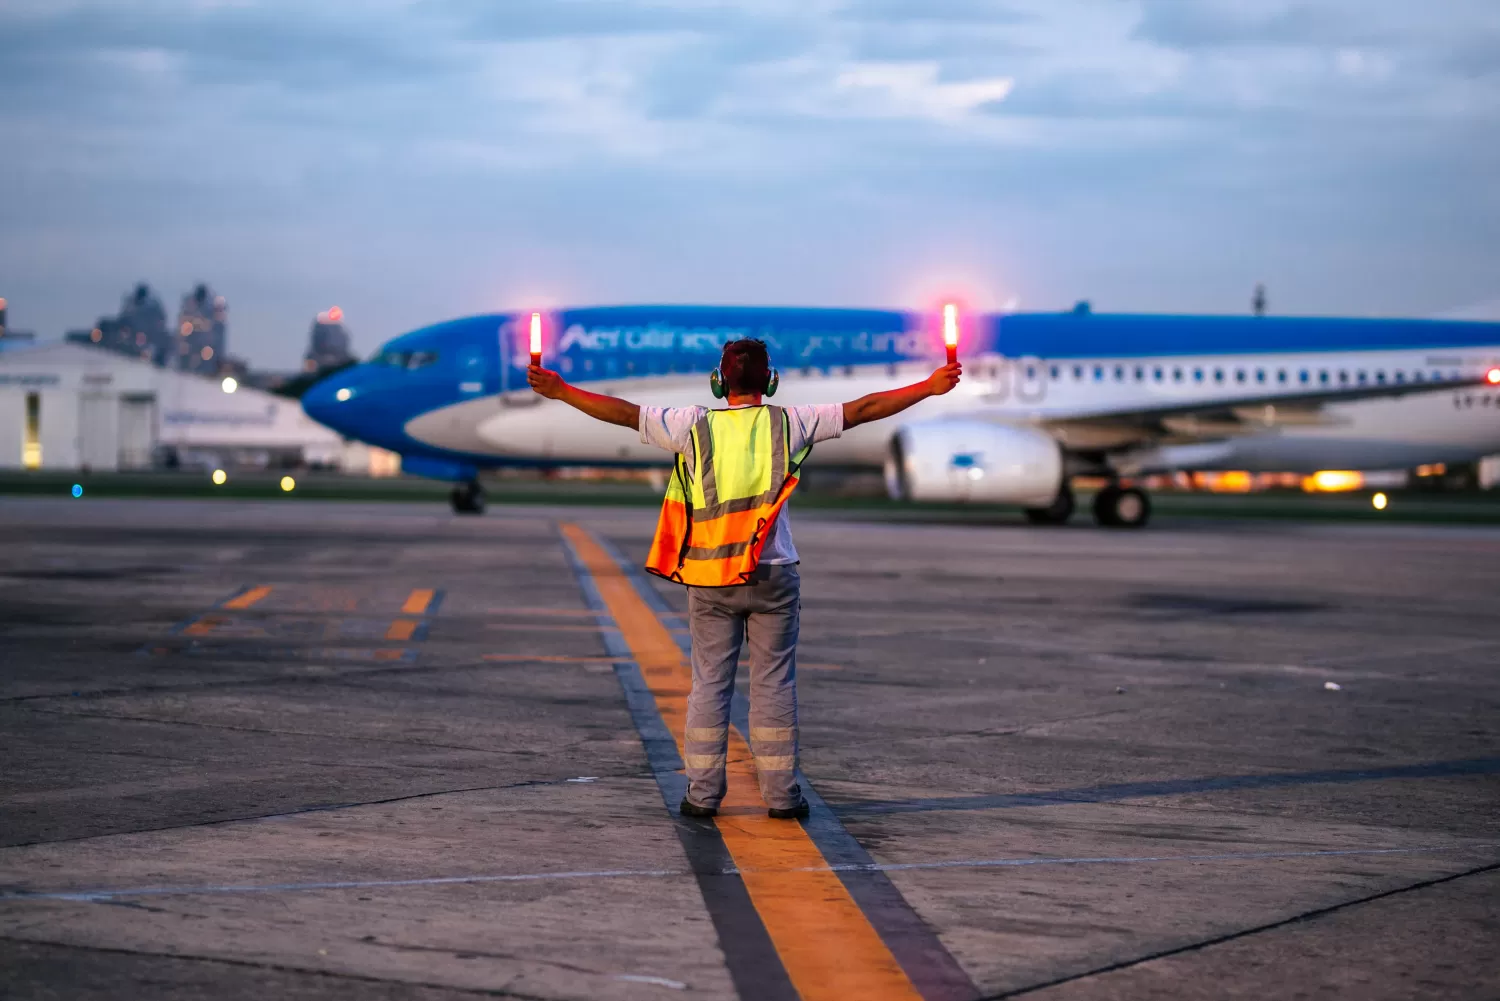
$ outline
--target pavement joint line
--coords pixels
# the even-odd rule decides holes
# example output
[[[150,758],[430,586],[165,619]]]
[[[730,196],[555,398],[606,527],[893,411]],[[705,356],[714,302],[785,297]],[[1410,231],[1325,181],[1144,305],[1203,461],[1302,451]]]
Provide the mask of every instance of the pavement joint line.
[[[1490,872],[1500,870],[1500,861],[1440,877],[1430,879],[1299,913],[1293,916],[1173,948],[1162,950],[1040,983],[983,996],[974,1001],[1000,1001],[1127,969],[1157,960],[1198,951],[1222,944],[1309,921],[1357,906]]]
[[[176,720],[123,714],[88,712],[73,712],[63,709],[50,709],[31,706],[22,706],[26,711],[44,714],[89,719],[98,719],[223,730],[284,736],[308,737],[322,740],[382,743],[421,748],[434,748],[492,754],[513,753],[497,749],[426,741],[416,741],[357,735],[321,733],[311,731],[241,726],[192,720]]]
[[[1500,773],[1500,757],[1451,760],[1382,768],[1330,769],[1288,773],[1267,773],[1134,782],[1049,792],[1030,792],[906,800],[851,802],[837,806],[839,814],[860,816],[947,811],[967,811],[1112,802],[1129,799],[1317,784],[1342,784],[1393,779],[1446,778]]]
[[[504,784],[442,789],[364,801],[313,805],[275,813],[222,818],[191,823],[116,831],[66,838],[57,838],[0,845],[0,853],[11,849],[90,841],[108,838],[186,830],[240,823],[252,823],[293,818],[308,814],[387,805],[413,800],[477,792],[502,791],[540,786],[560,785],[568,783],[572,779],[538,779]],[[634,772],[598,778],[638,778]]]
[[[229,895],[519,882],[570,881],[597,879],[691,877],[697,872],[691,868],[663,869],[636,869],[623,868],[506,874],[480,874],[376,880],[353,880],[264,884],[187,885],[45,891],[11,890],[0,892],[0,901],[55,900],[94,902],[137,897]],[[1500,842],[1456,845],[1303,850],[1279,852],[1229,852],[1184,855],[1044,857],[954,860],[906,863],[841,864],[810,867],[759,868],[729,866],[711,874],[721,876],[759,874],[922,871],[927,870],[1023,867],[1223,862],[1463,853],[1500,849]],[[1475,871],[1500,866],[1498,862]]]
[[[842,879],[826,866],[825,854],[806,825],[769,819],[758,786],[749,745],[737,729],[730,730],[730,785],[719,816],[703,826],[717,828],[795,992],[805,1001],[839,1001],[850,998],[872,1001],[921,1001],[924,996]],[[668,628],[655,613],[665,603],[629,566],[578,524],[562,523],[559,528],[587,573],[636,662],[680,758],[692,675],[682,648],[686,638]],[[742,996],[761,996],[747,991],[736,981]]]
[[[260,962],[239,958],[167,952],[55,941],[0,934],[0,942],[121,955],[155,957],[189,962],[217,964],[249,969],[267,970],[337,980],[438,990],[448,993],[480,997],[493,997],[513,999],[517,1001],[552,1001],[548,998],[500,989],[473,988],[434,982],[384,978],[341,971],[299,966],[284,963]]]

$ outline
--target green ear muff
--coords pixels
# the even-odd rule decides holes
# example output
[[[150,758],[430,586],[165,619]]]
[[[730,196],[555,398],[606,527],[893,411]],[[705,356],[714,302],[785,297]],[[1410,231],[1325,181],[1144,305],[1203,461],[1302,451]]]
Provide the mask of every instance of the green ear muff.
[[[710,375],[710,388],[714,398],[721,399],[727,397],[728,391],[723,381],[720,369],[716,367]],[[764,396],[773,397],[779,385],[779,372],[773,368],[770,374]]]

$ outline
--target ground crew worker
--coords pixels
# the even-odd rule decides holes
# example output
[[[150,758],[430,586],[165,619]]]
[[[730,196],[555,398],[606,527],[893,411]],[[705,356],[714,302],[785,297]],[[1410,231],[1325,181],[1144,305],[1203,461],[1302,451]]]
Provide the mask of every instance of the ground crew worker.
[[[638,430],[643,441],[677,454],[646,570],[688,586],[693,679],[685,731],[685,763],[689,786],[679,812],[694,817],[713,817],[726,792],[726,755],[735,672],[743,644],[750,647],[750,737],[761,792],[773,819],[806,818],[809,807],[797,784],[798,740],[795,670],[800,611],[799,560],[784,507],[812,445],[858,425],[892,416],[931,396],[945,394],[958,383],[962,367],[955,362],[936,369],[925,381],[842,404],[780,408],[762,402],[775,392],[778,379],[762,340],[744,339],[727,342],[710,383],[716,397],[725,398],[729,409],[645,407],[573,387],[556,373],[534,365],[528,369],[528,382],[539,395],[562,401],[599,420]]]

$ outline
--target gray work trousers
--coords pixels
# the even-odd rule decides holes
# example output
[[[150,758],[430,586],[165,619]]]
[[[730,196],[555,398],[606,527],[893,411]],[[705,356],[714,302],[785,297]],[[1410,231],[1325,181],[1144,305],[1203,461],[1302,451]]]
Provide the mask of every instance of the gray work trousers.
[[[800,575],[794,565],[762,565],[747,585],[719,588],[690,587],[688,595],[693,681],[687,712],[685,765],[689,784],[687,799],[697,806],[718,808],[726,793],[726,754],[735,676],[742,646],[748,643],[750,680],[750,741],[762,796],[768,808],[786,809],[796,806],[802,798],[796,779],[798,743],[795,657],[800,620]]]

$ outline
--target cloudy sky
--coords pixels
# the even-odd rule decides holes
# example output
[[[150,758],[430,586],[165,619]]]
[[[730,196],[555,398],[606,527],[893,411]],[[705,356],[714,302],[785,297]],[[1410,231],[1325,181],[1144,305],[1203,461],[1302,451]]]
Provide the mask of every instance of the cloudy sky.
[[[146,279],[170,304],[199,279],[230,300],[230,349],[265,367],[294,364],[316,310],[342,305],[362,353],[389,336],[442,318],[495,308],[646,302],[921,306],[951,291],[987,307],[1058,308],[1087,297],[1101,310],[1245,312],[1255,281],[1267,282],[1274,312],[1426,315],[1500,298],[1500,6],[1495,0],[450,0],[0,0],[0,295],[10,298],[12,324],[53,337],[113,310],[130,284]]]

